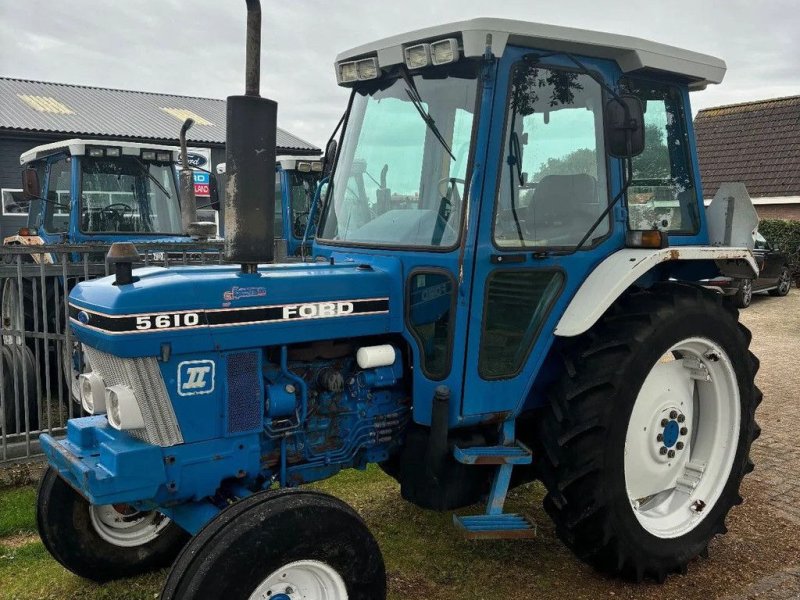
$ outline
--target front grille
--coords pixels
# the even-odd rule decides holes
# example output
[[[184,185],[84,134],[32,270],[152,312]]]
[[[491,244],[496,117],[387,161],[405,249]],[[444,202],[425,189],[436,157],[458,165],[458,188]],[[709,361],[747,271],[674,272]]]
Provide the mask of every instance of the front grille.
[[[263,401],[262,378],[260,367],[260,352],[254,351],[227,354],[227,429],[230,434],[261,430],[263,426]]]
[[[105,353],[96,349],[83,346],[87,361],[91,368],[101,376],[107,386],[124,385],[132,389],[137,400],[145,422],[145,429],[127,431],[132,436],[152,444],[165,447],[183,443],[181,432],[156,359],[152,357],[124,358]]]

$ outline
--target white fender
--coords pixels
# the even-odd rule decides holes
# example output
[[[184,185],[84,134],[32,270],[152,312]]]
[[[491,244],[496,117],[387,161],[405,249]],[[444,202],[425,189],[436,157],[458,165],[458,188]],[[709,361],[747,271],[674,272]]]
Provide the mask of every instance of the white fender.
[[[758,267],[750,249],[743,247],[682,246],[660,249],[623,249],[613,254],[600,263],[579,288],[556,327],[555,335],[565,337],[577,336],[588,330],[627,288],[658,264],[669,261],[702,260],[724,261],[743,261],[752,271],[753,276],[758,274]]]

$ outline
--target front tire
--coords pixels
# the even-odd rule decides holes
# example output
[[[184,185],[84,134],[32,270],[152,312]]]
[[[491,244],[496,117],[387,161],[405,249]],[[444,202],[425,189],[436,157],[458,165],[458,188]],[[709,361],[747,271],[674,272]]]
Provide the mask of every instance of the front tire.
[[[271,598],[345,600],[384,600],[386,595],[384,563],[377,543],[358,514],[341,501],[325,494],[304,490],[264,491],[242,500],[224,510],[200,531],[187,546],[176,561],[162,591],[161,600],[199,600],[209,598],[232,600]]]
[[[737,308],[745,308],[749,307],[752,301],[753,291],[753,283],[751,279],[743,279],[741,282],[737,291],[734,296],[734,303]]]
[[[564,375],[550,390],[549,403],[537,424],[538,473],[548,489],[544,507],[555,522],[557,534],[580,558],[605,572],[639,580],[646,576],[661,581],[671,572],[685,572],[688,562],[705,552],[712,537],[725,533],[725,518],[731,508],[740,503],[739,488],[743,476],[753,469],[748,450],[760,431],[753,416],[762,395],[753,382],[759,361],[748,351],[750,335],[720,298],[692,286],[673,284],[630,293],[618,301],[594,327],[570,343],[562,352]]]
[[[40,482],[37,497],[37,527],[45,548],[60,564],[80,577],[100,582],[133,576],[169,566],[189,538],[188,533],[166,517],[154,511],[145,513],[137,512],[126,505],[93,506],[59,476],[56,470],[49,466]]]

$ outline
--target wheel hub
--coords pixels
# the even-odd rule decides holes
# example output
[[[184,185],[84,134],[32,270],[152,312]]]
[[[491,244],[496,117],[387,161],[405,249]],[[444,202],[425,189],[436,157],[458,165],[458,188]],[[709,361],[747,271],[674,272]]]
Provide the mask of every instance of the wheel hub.
[[[679,407],[675,405],[657,413],[654,420],[657,424],[653,428],[657,433],[654,441],[655,449],[660,460],[667,461],[673,458],[686,447],[686,439],[688,439],[689,429],[686,420],[686,416]]]
[[[325,563],[314,560],[302,560],[285,565],[268,576],[256,589],[250,596],[250,600],[347,600],[348,596],[344,581],[337,571]]]

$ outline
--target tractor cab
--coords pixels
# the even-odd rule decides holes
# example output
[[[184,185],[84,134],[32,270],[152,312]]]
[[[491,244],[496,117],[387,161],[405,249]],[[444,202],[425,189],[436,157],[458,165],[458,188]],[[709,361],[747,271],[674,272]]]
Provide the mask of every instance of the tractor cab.
[[[535,390],[548,376],[540,370],[559,333],[579,334],[592,315],[564,313],[592,272],[609,257],[630,274],[620,252],[636,249],[643,257],[655,251],[660,258],[701,258],[692,248],[709,243],[692,128],[689,92],[721,81],[726,67],[719,59],[634,38],[546,25],[494,19],[481,19],[408,33],[341,53],[335,63],[337,83],[352,90],[340,146],[326,195],[314,251],[335,261],[390,257],[402,263],[404,312],[414,358],[414,397],[424,404],[414,418],[427,422],[435,387],[446,384],[454,397],[450,424],[465,425],[541,402]],[[661,268],[661,277],[688,277],[686,263],[676,260]],[[716,270],[714,261],[694,261],[693,270]],[[601,311],[609,307],[596,297],[588,304]]]
[[[112,242],[124,240],[174,242],[189,239],[182,233],[181,214],[175,165],[180,151],[174,147],[116,141],[72,139],[39,146],[24,153],[20,160],[23,167],[23,193],[30,202],[28,225],[18,235],[6,239],[5,243],[27,243],[32,237],[39,243],[62,243]]]

